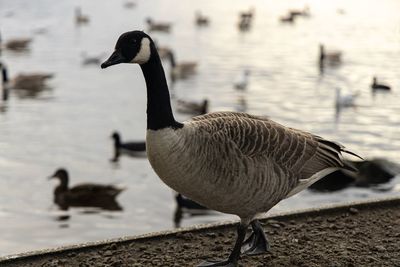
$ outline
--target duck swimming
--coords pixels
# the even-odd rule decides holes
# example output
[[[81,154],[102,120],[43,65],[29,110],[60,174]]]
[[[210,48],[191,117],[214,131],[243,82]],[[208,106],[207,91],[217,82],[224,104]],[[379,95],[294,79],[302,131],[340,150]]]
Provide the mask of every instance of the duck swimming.
[[[373,84],[372,82],[371,87],[374,91],[375,90],[390,91],[391,89],[392,88],[388,85],[382,83],[378,83],[377,78],[378,77],[373,77]]]
[[[120,134],[117,132],[113,132],[112,136],[111,136],[114,141],[114,157],[111,161],[117,162],[121,154],[126,154],[135,157],[146,157],[146,145],[144,141],[130,142],[122,142]]]
[[[108,210],[121,210],[121,206],[116,202],[116,198],[124,189],[116,187],[112,185],[103,185],[91,183],[87,183],[76,185],[72,187],[69,187],[69,176],[67,171],[62,168],[58,168],[54,174],[49,177],[49,179],[57,179],[61,182],[54,190],[54,202],[62,209],[67,209],[70,207],[97,207]]]

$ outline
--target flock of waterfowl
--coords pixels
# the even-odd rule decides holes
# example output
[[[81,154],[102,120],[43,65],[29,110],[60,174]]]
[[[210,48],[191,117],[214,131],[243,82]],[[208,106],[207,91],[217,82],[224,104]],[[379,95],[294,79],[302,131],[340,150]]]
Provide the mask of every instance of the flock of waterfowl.
[[[184,122],[179,122],[175,119],[167,82],[160,53],[170,62],[170,81],[184,79],[196,73],[196,62],[178,62],[172,49],[163,49],[155,43],[151,36],[142,31],[129,31],[120,36],[109,59],[102,63],[100,67],[105,68],[122,63],[132,63],[139,64],[145,79],[147,91],[147,128],[146,141],[123,142],[119,132],[113,132],[111,136],[114,142],[114,156],[111,161],[117,161],[122,154],[147,155],[153,169],[164,182],[178,193],[175,198],[179,206],[201,210],[207,208],[239,216],[240,220],[237,230],[237,240],[227,260],[203,262],[200,266],[237,266],[240,256],[261,254],[269,250],[270,246],[266,236],[256,217],[260,214],[266,212],[282,200],[300,192],[330,173],[342,169],[352,172],[356,170],[354,166],[343,160],[343,152],[361,158],[337,142],[297,129],[286,127],[268,118],[239,112],[208,112],[209,99],[193,102],[181,99],[176,100],[176,111],[196,116]],[[54,202],[64,209],[73,206],[107,207],[114,210],[121,209],[115,199],[124,189],[112,185],[82,184],[69,188],[68,172],[61,167],[50,177],[59,179],[60,183],[54,191]],[[54,74],[42,73],[21,74],[9,80],[6,66],[2,62],[3,92],[8,88],[32,90],[45,86],[45,80],[51,78]],[[318,64],[321,69],[342,64],[342,52],[327,50],[321,43]],[[239,14],[238,29],[249,30],[255,15],[255,9],[251,8]],[[173,27],[170,23],[155,21],[151,18],[146,18],[149,33],[159,31],[169,33]],[[336,105],[343,107],[353,106],[357,94],[342,95],[339,87],[336,92]],[[304,10],[290,10],[287,16],[280,18],[281,22],[293,22],[297,16],[310,17],[310,11],[307,6]],[[250,71],[246,69],[242,71],[240,78],[232,84],[233,88],[243,90],[247,88]],[[32,40],[8,40],[4,47],[17,50],[26,49]],[[195,15],[195,23],[200,26],[211,25],[211,19],[198,11]],[[90,18],[77,7],[75,17],[76,24],[86,24],[90,22]],[[389,86],[379,84],[374,76],[372,90],[390,90]],[[91,58],[86,57],[82,64],[99,64],[98,57]],[[246,232],[250,225],[252,229],[251,235],[246,239]],[[126,2],[125,7],[132,8],[136,5],[132,2]]]

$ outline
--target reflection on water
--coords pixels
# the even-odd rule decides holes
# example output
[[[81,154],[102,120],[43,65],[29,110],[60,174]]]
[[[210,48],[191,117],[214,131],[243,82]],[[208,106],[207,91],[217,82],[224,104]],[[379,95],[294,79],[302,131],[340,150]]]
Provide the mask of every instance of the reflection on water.
[[[82,1],[71,0],[54,3],[49,0],[0,0],[1,37],[4,42],[17,38],[31,38],[28,51],[16,52],[5,49],[1,51],[1,59],[9,68],[11,78],[18,74],[41,71],[56,74],[49,84],[49,89],[29,93],[11,89],[8,98],[0,103],[0,167],[2,171],[0,179],[0,254],[4,255],[16,252],[73,243],[142,233],[174,227],[175,196],[155,175],[146,158],[119,157],[118,164],[108,161],[115,149],[110,144],[109,134],[117,129],[129,140],[145,140],[146,107],[145,84],[138,66],[116,67],[105,74],[94,65],[82,64],[85,60],[95,60],[112,46],[119,34],[132,29],[147,29],[146,18],[151,17],[156,21],[168,21],[172,23],[170,33],[151,33],[159,46],[172,48],[180,62],[191,60],[197,63],[197,74],[170,84],[172,98],[198,101],[208,98],[211,111],[236,110],[266,116],[291,127],[300,128],[342,143],[365,158],[385,157],[394,162],[400,162],[400,105],[399,16],[400,3],[396,0],[370,1],[306,1],[211,1],[150,0],[137,2],[136,8],[124,8],[124,0],[98,2],[94,0]],[[88,208],[70,208],[64,212],[52,204],[54,185],[43,178],[58,165],[74,170],[74,183],[124,184],[128,189],[117,198],[124,211],[116,212],[99,209],[87,215]],[[308,190],[280,203],[272,212],[315,206],[321,204],[398,194],[400,176],[395,176],[377,190],[354,186],[327,194]],[[348,92],[360,92],[356,108],[342,109],[339,114],[335,109],[335,90],[337,86]],[[232,216],[213,213],[204,216],[191,216],[183,212],[181,226],[235,218]],[[321,71],[319,61],[319,44],[324,44],[327,50],[341,50],[341,63],[334,66],[325,63]],[[295,23],[288,25],[281,23],[279,17],[291,10],[302,10],[306,3],[309,8],[309,17],[296,19]],[[374,75],[392,86],[392,92],[372,92],[371,82]],[[252,70],[245,90],[235,90],[234,84],[241,70]],[[242,32],[237,28],[241,18],[240,11],[247,11],[254,6],[254,15],[245,17],[251,24],[248,31]],[[195,20],[196,9],[210,20],[209,27],[197,27]],[[88,23],[76,23],[75,10],[79,6]],[[165,72],[170,73],[171,65],[166,57],[164,61]],[[188,119],[190,115],[176,113],[177,120]]]
[[[176,208],[174,213],[173,220],[175,228],[177,228],[181,227],[182,222],[185,217],[202,216],[210,215],[211,214],[215,214],[215,211],[210,210],[203,206],[177,193],[175,197],[176,203]]]

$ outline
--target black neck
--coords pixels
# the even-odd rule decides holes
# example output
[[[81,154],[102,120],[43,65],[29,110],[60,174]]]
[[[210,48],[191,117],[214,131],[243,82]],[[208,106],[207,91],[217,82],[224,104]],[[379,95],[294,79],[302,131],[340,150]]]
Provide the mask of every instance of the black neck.
[[[114,143],[115,148],[118,148],[121,144],[121,140],[119,135],[113,135]]]
[[[156,130],[169,127],[176,128],[181,128],[183,125],[175,120],[172,111],[169,93],[164,71],[160,58],[153,43],[151,43],[151,57],[147,63],[140,65],[145,78],[147,89],[147,129]]]
[[[63,190],[67,190],[68,186],[68,180],[69,180],[68,176],[61,176],[63,177],[58,177],[60,181],[60,183],[58,187],[59,188]]]

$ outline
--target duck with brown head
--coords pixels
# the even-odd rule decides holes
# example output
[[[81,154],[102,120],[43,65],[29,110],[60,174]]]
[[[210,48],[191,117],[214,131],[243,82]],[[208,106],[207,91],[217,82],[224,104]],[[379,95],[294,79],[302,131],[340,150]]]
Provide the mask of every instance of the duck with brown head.
[[[86,183],[69,187],[69,175],[66,169],[62,168],[58,168],[54,174],[49,177],[49,179],[58,179],[61,183],[54,189],[54,203],[58,205],[62,209],[67,209],[70,207],[96,207],[108,210],[120,210],[122,209],[115,198],[125,189],[119,188],[112,185],[103,185],[90,183]]]
[[[280,201],[301,191],[324,176],[340,168],[354,170],[341,159],[343,151],[352,154],[341,145],[310,133],[284,126],[264,117],[234,112],[215,112],[195,117],[182,123],[176,121],[172,112],[168,88],[163,68],[154,43],[148,35],[140,31],[133,31],[122,34],[118,40],[114,51],[110,58],[102,64],[102,69],[120,63],[138,63],[144,75],[147,87],[147,127],[146,146],[148,158],[154,170],[165,183],[176,191],[204,206],[218,211],[237,215],[241,218],[237,228],[237,238],[233,249],[227,260],[202,262],[200,266],[237,266],[240,254],[253,255],[264,253],[270,248],[262,227],[256,218],[261,213],[267,212]],[[245,241],[246,231],[250,224],[254,233]]]

